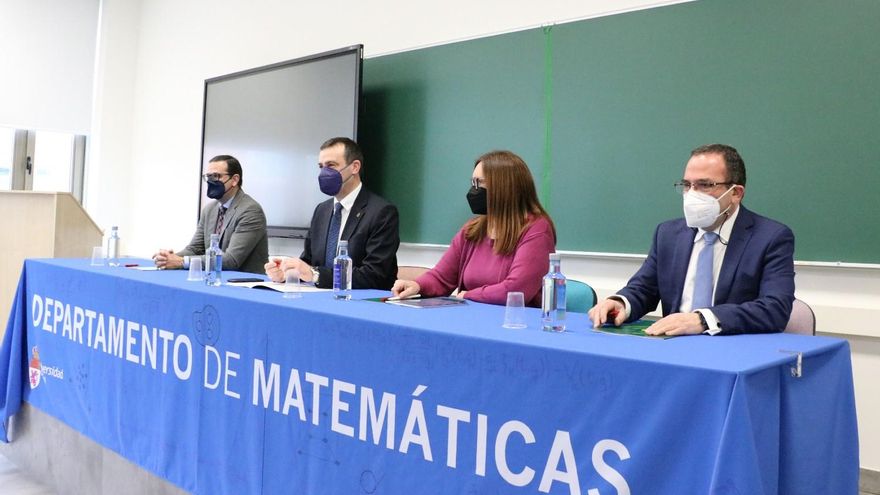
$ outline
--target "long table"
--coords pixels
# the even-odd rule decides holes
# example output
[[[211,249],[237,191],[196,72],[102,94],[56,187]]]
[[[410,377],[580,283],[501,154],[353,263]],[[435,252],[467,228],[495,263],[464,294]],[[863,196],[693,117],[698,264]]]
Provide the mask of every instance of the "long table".
[[[566,333],[542,333],[537,310],[527,309],[528,329],[502,329],[504,308],[470,302],[460,307],[413,309],[363,300],[388,293],[356,290],[351,301],[337,301],[328,293],[305,293],[301,299],[285,299],[277,292],[186,282],[186,273],[89,266],[88,260],[26,260],[0,354],[0,418],[6,423],[24,400],[146,469],[193,493],[426,494],[552,493],[557,494],[856,494],[858,483],[858,442],[849,346],[845,340],[784,334],[652,339],[595,333],[584,314],[569,314]]]

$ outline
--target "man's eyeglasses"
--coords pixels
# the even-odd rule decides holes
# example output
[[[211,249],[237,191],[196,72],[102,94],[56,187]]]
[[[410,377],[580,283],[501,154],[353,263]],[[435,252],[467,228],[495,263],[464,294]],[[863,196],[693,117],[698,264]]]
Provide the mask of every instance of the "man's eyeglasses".
[[[203,180],[207,182],[220,180],[221,177],[225,176],[229,176],[229,174],[227,173],[217,174],[219,173],[207,173],[202,175]]]
[[[727,185],[727,186],[735,184],[732,182],[719,182],[700,180],[691,183],[690,181],[682,180],[674,184],[675,191],[680,194],[687,193],[692,187],[695,191],[706,193],[711,191],[718,186]]]
[[[472,178],[471,183],[472,187],[477,188],[485,188],[486,180],[483,178]]]

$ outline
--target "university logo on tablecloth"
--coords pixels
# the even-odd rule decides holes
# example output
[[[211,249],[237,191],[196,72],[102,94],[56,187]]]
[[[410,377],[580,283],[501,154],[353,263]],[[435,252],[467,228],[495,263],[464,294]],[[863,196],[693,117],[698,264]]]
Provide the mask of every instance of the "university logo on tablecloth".
[[[29,364],[29,382],[31,389],[35,389],[39,385],[41,381],[41,366],[39,356],[39,351],[37,346],[32,347],[32,357]]]

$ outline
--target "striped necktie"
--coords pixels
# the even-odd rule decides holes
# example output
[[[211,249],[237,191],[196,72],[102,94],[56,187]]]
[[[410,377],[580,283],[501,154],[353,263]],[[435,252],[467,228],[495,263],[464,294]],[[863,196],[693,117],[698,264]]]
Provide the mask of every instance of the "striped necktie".
[[[226,206],[220,206],[217,221],[213,233],[218,235],[222,232],[225,214],[227,210]]]

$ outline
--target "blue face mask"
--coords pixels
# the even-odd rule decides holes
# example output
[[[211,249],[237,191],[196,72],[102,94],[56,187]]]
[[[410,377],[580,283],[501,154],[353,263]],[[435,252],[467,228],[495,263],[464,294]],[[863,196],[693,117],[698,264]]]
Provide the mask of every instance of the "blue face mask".
[[[320,189],[325,195],[334,196],[339,193],[343,185],[348,179],[344,180],[342,178],[341,170],[348,168],[351,164],[344,166],[340,171],[326,166],[321,168],[318,179]]]
[[[218,199],[222,198],[226,191],[225,182],[217,180],[207,181],[207,196],[212,199]]]

